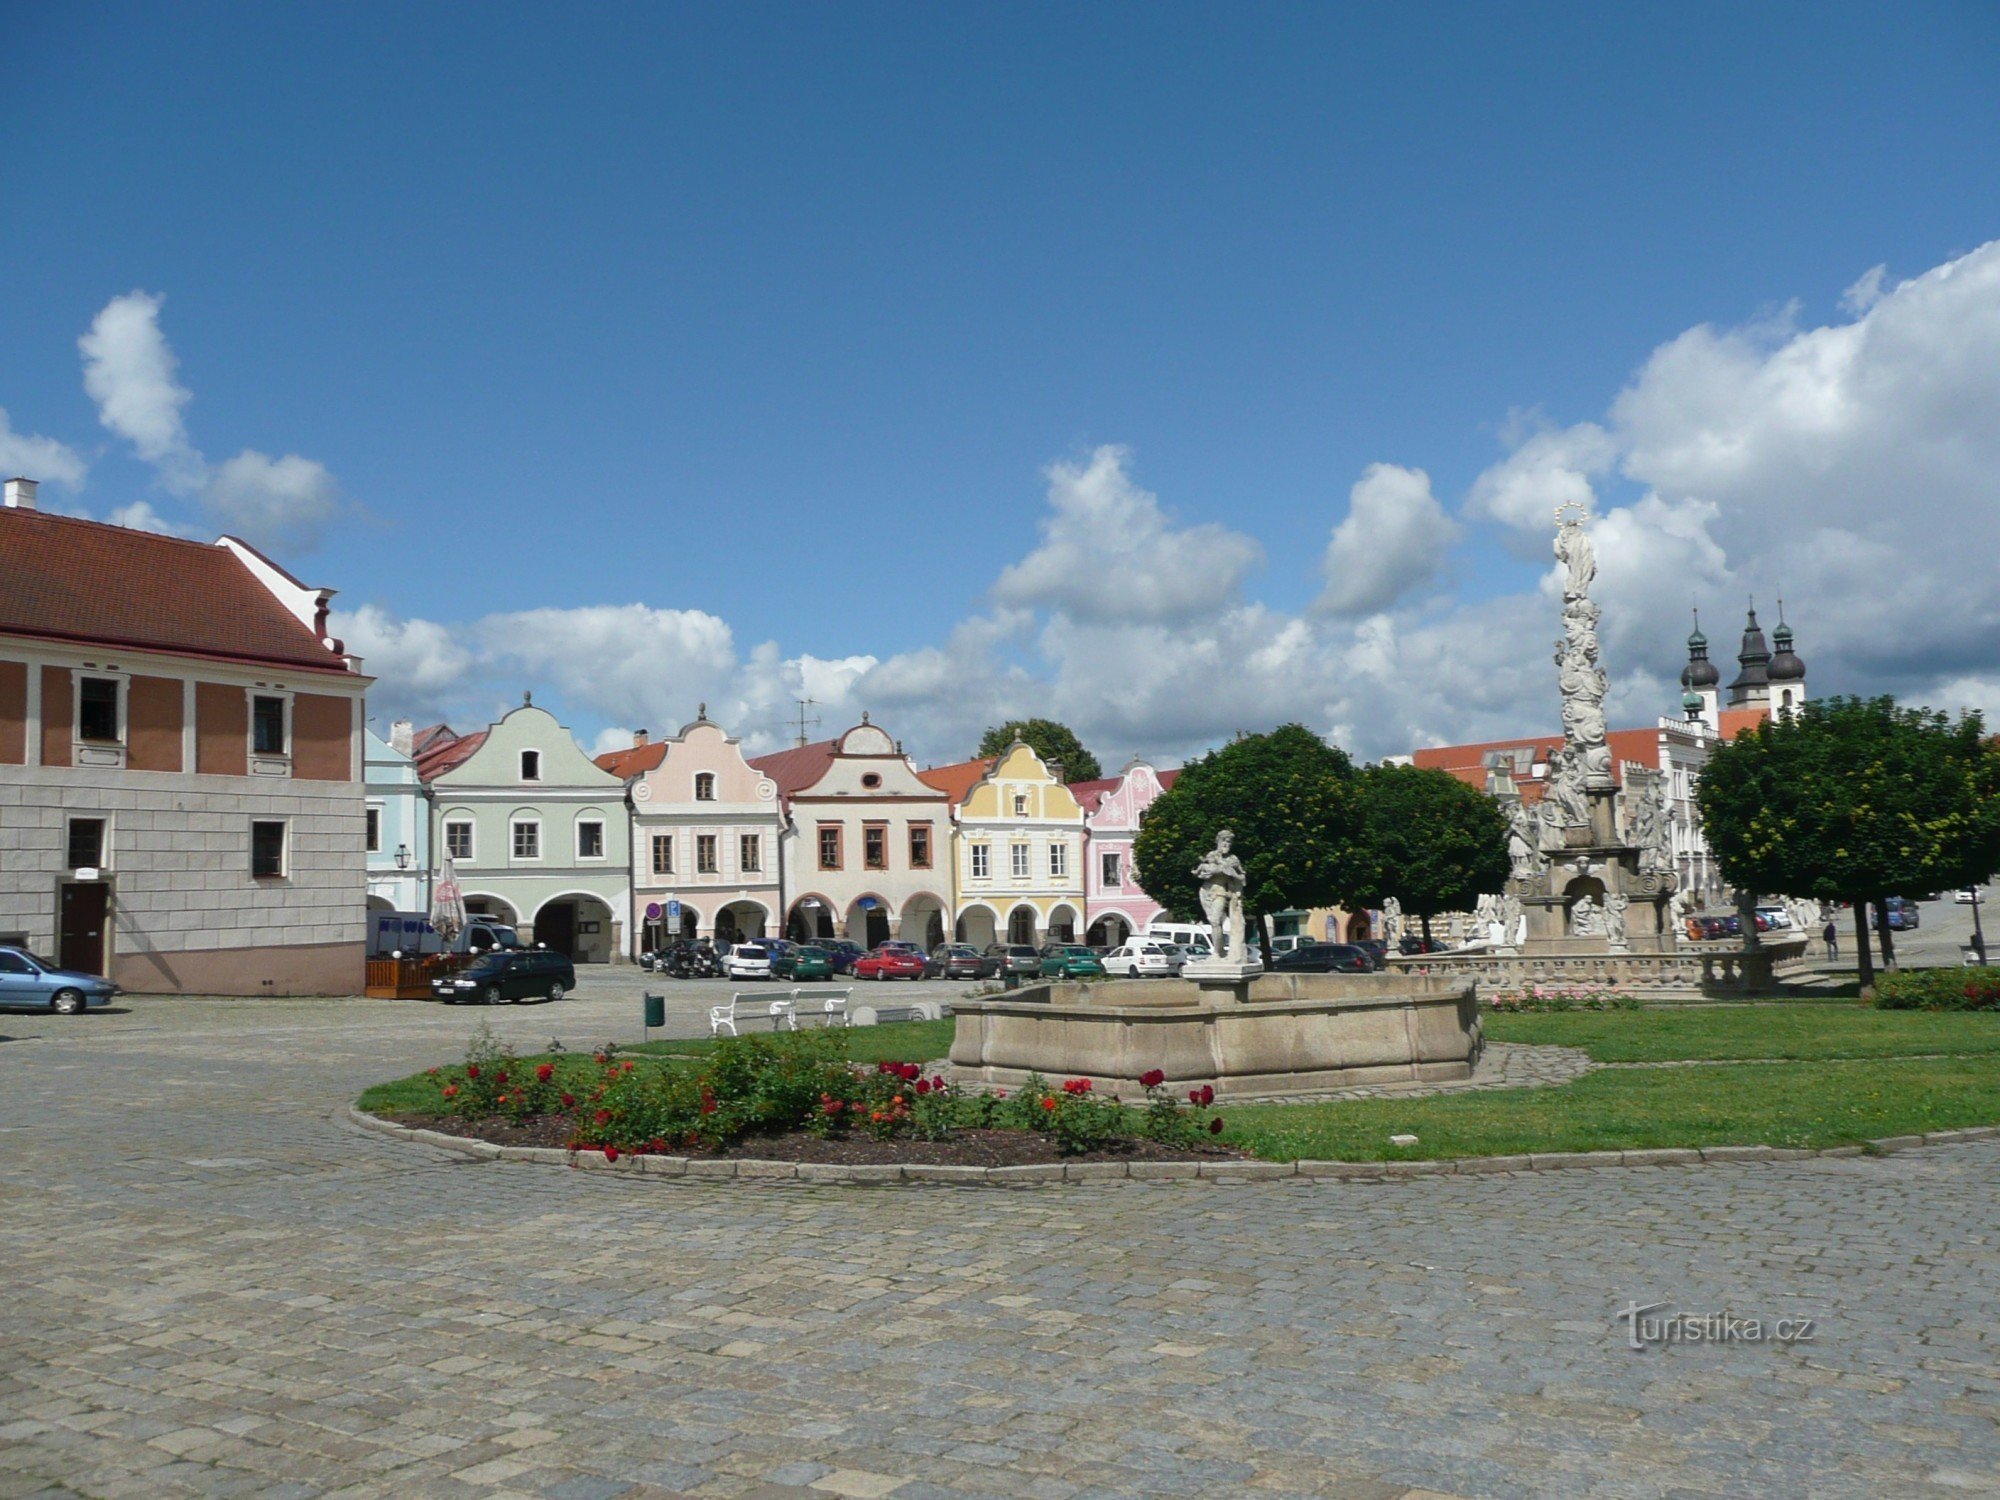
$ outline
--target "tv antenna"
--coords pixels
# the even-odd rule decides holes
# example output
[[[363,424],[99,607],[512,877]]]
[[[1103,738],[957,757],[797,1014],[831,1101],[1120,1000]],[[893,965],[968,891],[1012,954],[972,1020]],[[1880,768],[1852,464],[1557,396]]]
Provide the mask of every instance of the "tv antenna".
[[[817,704],[818,700],[805,697],[795,701],[798,707],[798,717],[796,743],[798,747],[803,748],[809,743],[809,727],[818,728],[822,721],[818,715],[808,717],[808,710]]]

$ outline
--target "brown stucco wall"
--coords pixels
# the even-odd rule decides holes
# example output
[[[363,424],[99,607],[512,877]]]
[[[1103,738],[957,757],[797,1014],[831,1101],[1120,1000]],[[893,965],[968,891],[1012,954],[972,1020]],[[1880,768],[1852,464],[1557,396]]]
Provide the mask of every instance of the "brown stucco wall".
[[[128,767],[136,770],[178,772],[182,769],[183,687],[178,680],[149,677],[133,677],[128,688]]]
[[[72,764],[72,675],[68,669],[49,666],[42,669],[42,744],[41,763],[45,766],[68,766]]]
[[[353,703],[350,698],[300,693],[293,699],[293,776],[297,779],[333,781],[353,780]]]
[[[247,775],[248,701],[242,688],[219,684],[199,683],[196,691],[197,771],[202,774]]]
[[[365,979],[365,943],[126,954],[113,954],[112,981],[132,993],[242,996],[299,995],[360,995]]]
[[[0,661],[0,764],[24,764],[26,757],[27,664],[20,662]]]

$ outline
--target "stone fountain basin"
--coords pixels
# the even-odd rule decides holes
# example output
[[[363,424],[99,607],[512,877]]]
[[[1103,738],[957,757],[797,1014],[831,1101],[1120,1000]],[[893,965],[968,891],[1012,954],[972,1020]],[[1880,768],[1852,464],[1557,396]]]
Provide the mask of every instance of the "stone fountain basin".
[[[1140,1076],[1159,1068],[1175,1091],[1210,1083],[1219,1099],[1244,1100],[1331,1091],[1363,1085],[1425,1084],[1469,1078],[1483,1041],[1474,985],[1463,979],[1383,973],[1363,976],[1264,975],[1249,982],[1244,1002],[1206,1000],[1189,980],[1037,984],[1001,997],[954,1002],[956,1029],[950,1056],[954,1080],[974,1089],[1017,1088],[1033,1073],[1054,1082],[1073,1077],[1090,1077],[1097,1091],[1128,1099],[1143,1096]]]

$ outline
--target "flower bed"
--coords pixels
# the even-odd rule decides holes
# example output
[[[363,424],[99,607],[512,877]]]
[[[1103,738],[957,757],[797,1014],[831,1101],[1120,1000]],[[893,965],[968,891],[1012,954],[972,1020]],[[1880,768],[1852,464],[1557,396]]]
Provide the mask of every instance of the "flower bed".
[[[1206,1085],[1176,1097],[1158,1072],[1145,1075],[1146,1103],[1130,1107],[1099,1095],[1088,1077],[1053,1083],[1035,1077],[1010,1094],[970,1094],[916,1062],[850,1063],[838,1031],[726,1038],[700,1058],[664,1066],[604,1048],[587,1059],[560,1054],[528,1060],[499,1045],[482,1026],[460,1066],[428,1070],[430,1095],[394,1112],[396,1120],[503,1144],[555,1146],[619,1155],[773,1155],[806,1161],[998,1164],[1115,1157],[1165,1159],[1238,1154],[1213,1142],[1224,1126]]]
[[[2000,1010],[2000,967],[1941,967],[1892,970],[1877,977],[1873,1004],[1880,1009],[1951,1011]]]
[[[1487,1001],[1492,1010],[1513,1013],[1532,1013],[1584,1011],[1633,1010],[1642,1008],[1639,1000],[1603,985],[1585,982],[1565,985],[1532,984],[1515,991],[1497,992]]]

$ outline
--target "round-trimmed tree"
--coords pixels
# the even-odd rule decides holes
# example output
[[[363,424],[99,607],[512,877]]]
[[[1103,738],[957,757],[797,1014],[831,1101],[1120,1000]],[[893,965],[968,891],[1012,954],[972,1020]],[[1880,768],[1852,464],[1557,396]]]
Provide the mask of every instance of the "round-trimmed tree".
[[[977,753],[981,757],[1000,757],[1017,740],[1028,744],[1045,763],[1060,763],[1062,778],[1067,782],[1097,780],[1103,775],[1096,757],[1084,747],[1073,731],[1058,721],[1037,717],[1011,721],[989,728],[982,737]]]
[[[1471,909],[1482,894],[1499,894],[1509,875],[1507,820],[1494,799],[1443,770],[1382,763],[1364,768],[1357,777],[1362,824],[1347,895],[1355,905],[1377,906],[1393,895],[1406,914],[1418,918],[1427,944],[1431,937],[1430,920],[1441,913]]]

